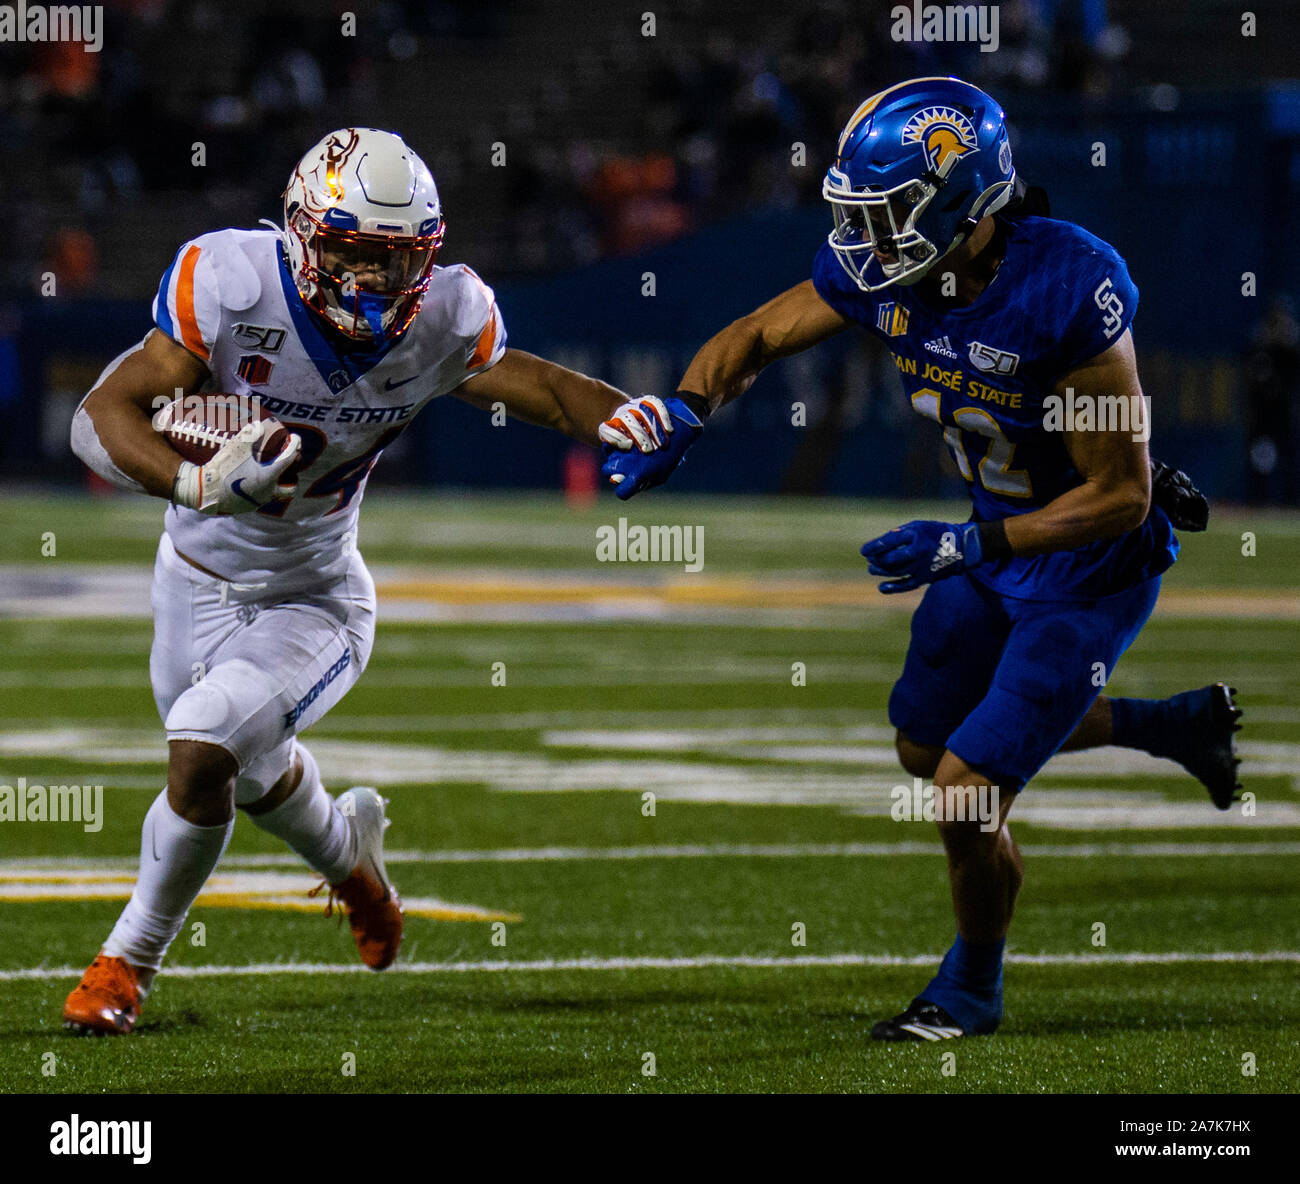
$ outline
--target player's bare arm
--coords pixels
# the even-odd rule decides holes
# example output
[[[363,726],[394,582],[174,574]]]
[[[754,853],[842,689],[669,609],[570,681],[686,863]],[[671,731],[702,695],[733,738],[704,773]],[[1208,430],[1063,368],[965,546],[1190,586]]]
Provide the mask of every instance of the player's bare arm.
[[[107,372],[82,405],[110,459],[126,476],[137,482],[151,495],[170,499],[181,457],[152,426],[152,417],[162,403],[198,390],[209,376],[205,363],[155,328],[138,348],[126,355],[116,369]]]
[[[608,384],[521,350],[508,348],[499,362],[469,379],[453,392],[459,398],[485,410],[503,404],[507,413],[523,421],[555,430],[587,443],[598,444],[598,428],[627,402],[627,395]]]
[[[806,350],[849,327],[851,323],[823,301],[809,279],[793,287],[733,323],[711,338],[695,355],[678,388],[707,399],[711,411],[743,394],[765,367],[780,359]]]
[[[1120,536],[1142,525],[1151,507],[1151,468],[1147,444],[1133,423],[1128,430],[1070,431],[1065,442],[1071,461],[1085,481],[1033,512],[1005,520],[1006,537],[1012,553],[1025,556],[1070,549],[1095,541]],[[1144,409],[1131,334],[1127,330],[1113,346],[1063,377],[1054,390],[1062,396],[1072,387],[1076,399],[1091,398],[1097,406],[1103,398],[1123,397],[1127,406]]]
[[[197,392],[211,373],[200,359],[156,328],[150,332],[141,346],[123,356],[117,365],[109,367],[78,410],[73,429],[73,446],[84,461],[106,479],[208,514],[246,513],[257,509],[278,494],[292,492],[293,480],[281,477],[299,455],[302,440],[296,435],[280,432],[278,422],[268,416],[242,423],[187,460],[166,432],[182,415],[168,404]],[[168,421],[166,427],[157,414],[165,408]]]
[[[693,358],[675,396],[664,400],[648,396],[629,404],[600,428],[600,438],[606,449],[602,472],[622,500],[665,481],[681,461],[687,449],[702,432],[703,421],[714,410],[742,394],[768,364],[807,349],[850,326],[851,322],[829,307],[816,292],[810,280],[793,287],[732,324],[710,339]]]

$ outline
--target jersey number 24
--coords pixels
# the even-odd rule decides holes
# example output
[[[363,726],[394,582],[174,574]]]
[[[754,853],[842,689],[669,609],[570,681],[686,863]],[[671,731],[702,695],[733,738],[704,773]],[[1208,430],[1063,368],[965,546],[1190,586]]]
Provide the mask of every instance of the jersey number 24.
[[[333,514],[345,508],[354,497],[381,454],[402,432],[405,425],[388,430],[368,449],[358,456],[342,463],[319,478],[301,495],[310,498],[336,496],[339,502],[327,512]],[[288,423],[283,426],[301,436],[302,444],[300,456],[284,475],[292,480],[317,460],[326,446],[326,438],[320,430],[309,425]],[[293,499],[288,497],[277,499],[258,508],[259,512],[276,517],[282,517]]]

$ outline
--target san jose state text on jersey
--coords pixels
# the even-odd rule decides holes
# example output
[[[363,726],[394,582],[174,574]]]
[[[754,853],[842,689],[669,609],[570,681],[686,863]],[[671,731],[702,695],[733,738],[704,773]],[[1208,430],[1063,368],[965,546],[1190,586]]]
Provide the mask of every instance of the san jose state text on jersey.
[[[1113,248],[1074,224],[1049,218],[998,214],[1005,231],[1005,257],[994,278],[972,304],[948,309],[931,307],[911,288],[897,284],[876,292],[863,291],[845,271],[829,244],[814,259],[813,282],[820,297],[840,314],[866,327],[888,345],[914,411],[938,424],[969,490],[976,520],[993,520],[1036,510],[1084,481],[1067,454],[1065,433],[1046,430],[1044,401],[1063,376],[1116,343],[1131,324],[1139,296],[1121,257]],[[1108,594],[1168,569],[1179,549],[1165,512],[1154,506],[1146,522],[1130,534],[1047,555],[1006,559],[977,568],[971,576],[1002,594],[1027,599],[1090,599]]]

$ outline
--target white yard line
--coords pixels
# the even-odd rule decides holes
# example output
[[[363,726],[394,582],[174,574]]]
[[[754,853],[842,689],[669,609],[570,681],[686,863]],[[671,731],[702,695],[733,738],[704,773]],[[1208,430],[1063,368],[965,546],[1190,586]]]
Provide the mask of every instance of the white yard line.
[[[386,974],[449,974],[497,972],[685,970],[718,968],[757,969],[861,967],[872,968],[933,966],[941,957],[938,953],[908,956],[843,953],[828,955],[784,956],[711,955],[672,957],[587,957],[561,959],[396,963]],[[1090,964],[1119,965],[1169,965],[1223,963],[1300,963],[1300,951],[1176,952],[1088,954],[1009,954],[1005,960],[1010,965],[1075,966]],[[165,974],[171,978],[200,978],[254,976],[372,974],[361,964],[296,963],[286,962],[167,967]],[[84,968],[65,966],[0,970],[0,981],[79,979]]]
[[[938,843],[903,842],[899,843],[654,845],[603,848],[583,847],[553,847],[485,850],[415,851],[396,850],[385,855],[387,862],[448,863],[588,861],[701,858],[893,857],[899,855],[940,855],[943,849]],[[1282,855],[1300,855],[1300,842],[1252,843],[1189,843],[1021,845],[1021,853],[1030,857],[1085,857],[1108,856],[1132,857]],[[285,856],[291,864],[297,857]]]
[[[442,743],[393,743],[379,735],[312,735],[308,741],[327,784],[388,786],[473,785],[505,793],[653,792],[660,801],[830,808],[851,816],[894,817],[900,793],[911,794],[910,779],[900,772],[888,730],[877,726],[768,726],[730,727],[715,733],[699,729],[543,729],[541,751],[462,749]],[[1252,814],[1213,811],[1203,797],[1171,802],[1155,780],[1183,775],[1176,764],[1125,748],[1058,755],[1017,805],[1014,817],[1027,824],[1073,831],[1228,829],[1256,832],[1300,827],[1300,744],[1250,741],[1240,744],[1242,778],[1287,777],[1294,792],[1261,796]],[[157,766],[162,741],[157,728],[114,728],[85,725],[0,731],[0,783],[16,784],[19,758],[48,760],[53,753],[73,753],[80,764]],[[155,777],[110,770],[101,775],[59,775],[59,783],[137,785],[156,791]]]
[[[844,843],[649,845],[610,847],[552,846],[545,847],[451,850],[397,849],[384,853],[387,864],[457,864],[751,858],[889,858],[899,856],[939,856],[943,850],[938,843],[902,842],[898,843]],[[1278,856],[1300,856],[1300,842],[1255,842],[1023,844],[1020,852],[1030,858],[1078,858],[1101,857],[1136,858]],[[135,855],[89,859],[83,856],[66,855],[0,860],[0,877],[45,871],[75,869],[90,874],[107,869],[133,869],[139,861]],[[221,861],[221,870],[268,868],[302,868],[302,861],[292,853],[229,855]]]
[[[592,534],[574,548],[574,566],[568,569],[498,568],[486,562],[479,566],[377,565],[372,569],[378,584],[382,616],[390,622],[583,623],[646,620],[682,625],[712,623],[777,625],[788,628],[824,627],[827,622],[898,618],[916,604],[920,594],[882,598],[867,579],[846,569],[818,567],[755,573],[727,565],[712,567],[710,576],[693,579],[673,564],[651,571],[597,570]],[[60,563],[56,570],[37,564],[0,564],[0,619],[38,621],[149,618],[151,561],[130,565]],[[1220,621],[1227,619],[1295,620],[1300,618],[1300,602],[1286,589],[1170,589],[1161,598],[1156,618]],[[540,524],[517,525],[511,533],[528,542],[498,542],[497,547],[550,546],[539,539]],[[581,534],[560,534],[575,544]],[[485,534],[475,541],[488,547]]]

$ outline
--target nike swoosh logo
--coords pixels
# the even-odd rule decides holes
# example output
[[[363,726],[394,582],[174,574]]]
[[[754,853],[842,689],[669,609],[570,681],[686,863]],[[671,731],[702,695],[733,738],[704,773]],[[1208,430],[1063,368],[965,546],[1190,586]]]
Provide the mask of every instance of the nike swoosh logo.
[[[408,378],[395,382],[390,378],[385,381],[384,389],[387,391],[395,389],[417,379],[419,376],[418,374]]]
[[[260,506],[260,503],[246,495],[241,488],[243,484],[244,479],[236,479],[231,484],[231,491],[255,506]]]
[[[392,893],[391,888],[382,874],[374,858],[370,857],[369,861],[371,865],[371,869],[376,878],[384,888],[384,895],[382,899],[379,903],[386,903],[390,901],[392,897]]]

